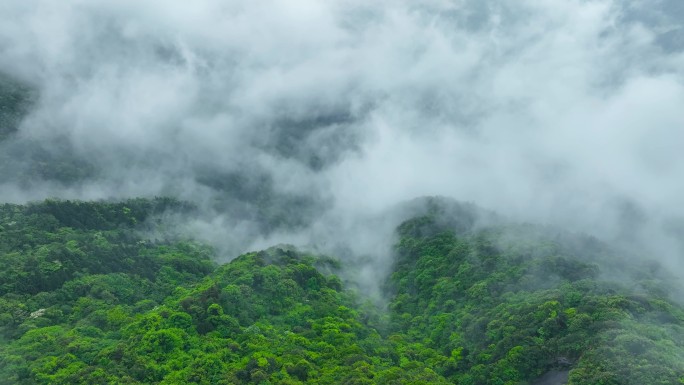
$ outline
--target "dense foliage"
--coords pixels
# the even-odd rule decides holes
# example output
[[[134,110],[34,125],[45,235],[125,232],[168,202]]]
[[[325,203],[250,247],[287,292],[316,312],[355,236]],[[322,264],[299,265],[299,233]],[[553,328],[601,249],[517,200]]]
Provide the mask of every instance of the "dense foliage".
[[[630,271],[603,245],[589,237],[565,237],[535,226],[491,226],[474,231],[460,232],[439,225],[438,214],[409,220],[400,227],[401,240],[398,246],[397,268],[391,279],[396,292],[391,304],[392,325],[416,342],[439,351],[451,361],[437,367],[438,372],[454,382],[462,384],[516,384],[539,376],[550,369],[571,370],[569,384],[676,384],[684,373],[684,312],[666,299],[665,280],[659,279],[656,265],[646,263]]]
[[[116,203],[49,201],[27,205],[0,205],[0,384],[429,384],[527,384],[550,371],[569,373],[569,384],[675,384],[684,381],[684,310],[668,299],[666,277],[653,263],[626,270],[612,251],[592,238],[563,236],[536,226],[504,225],[475,226],[474,210],[444,211],[436,208],[399,226],[394,271],[385,284],[389,306],[379,310],[339,278],[344,261],[304,253],[282,246],[243,255],[224,265],[214,265],[212,249],[191,242],[174,240],[151,242],[141,235],[164,211],[188,209],[183,204],[169,199],[137,200]]]

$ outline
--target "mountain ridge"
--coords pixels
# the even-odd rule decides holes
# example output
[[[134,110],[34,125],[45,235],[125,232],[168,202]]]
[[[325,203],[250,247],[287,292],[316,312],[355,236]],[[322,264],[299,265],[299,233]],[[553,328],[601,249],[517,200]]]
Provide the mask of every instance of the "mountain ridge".
[[[554,373],[568,373],[569,384],[671,384],[684,379],[684,338],[684,310],[666,297],[668,281],[652,271],[633,278],[637,284],[602,279],[600,270],[612,264],[598,240],[559,243],[544,227],[476,220],[480,212],[475,206],[431,198],[423,201],[428,209],[399,225],[393,270],[383,285],[388,308],[378,308],[343,272],[350,261],[310,254],[285,245],[242,255],[221,266],[212,261],[215,252],[203,245],[177,240],[146,242],[135,229],[145,223],[144,218],[166,207],[173,210],[183,206],[171,200],[136,200],[119,203],[48,201],[27,206],[7,205],[1,206],[2,276],[0,384],[135,383],[139,384],[210,383],[298,384],[303,383],[394,384],[450,383],[467,384],[535,384]],[[52,220],[76,209],[82,217]],[[30,242],[13,242],[21,232]]]

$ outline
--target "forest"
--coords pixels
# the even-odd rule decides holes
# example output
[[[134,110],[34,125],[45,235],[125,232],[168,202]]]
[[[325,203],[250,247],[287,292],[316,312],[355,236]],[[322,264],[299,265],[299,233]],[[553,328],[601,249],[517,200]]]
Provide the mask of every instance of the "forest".
[[[217,264],[216,249],[189,239],[149,237],[150,231],[161,223],[164,213],[193,211],[193,206],[170,198],[138,199],[115,202],[92,202],[57,200],[0,206],[0,384],[425,384],[510,385],[537,384],[553,375],[573,385],[669,385],[684,383],[684,308],[672,298],[676,283],[664,268],[649,259],[623,264],[624,253],[592,237],[529,224],[495,223],[478,224],[478,212],[468,205],[428,199],[427,210],[397,226],[391,274],[380,278],[383,300],[371,300],[346,272],[353,268],[347,260],[282,245],[241,255],[227,263]]]

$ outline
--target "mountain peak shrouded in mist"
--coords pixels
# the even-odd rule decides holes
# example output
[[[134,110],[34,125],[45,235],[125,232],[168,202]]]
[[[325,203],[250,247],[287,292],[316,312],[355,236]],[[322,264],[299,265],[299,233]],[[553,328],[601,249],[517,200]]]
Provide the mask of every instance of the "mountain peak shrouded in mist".
[[[77,383],[194,384],[306,384],[547,384],[673,384],[684,379],[684,309],[669,297],[678,283],[669,272],[657,268],[657,262],[624,264],[623,253],[596,239],[542,226],[508,222],[473,205],[432,198],[409,202],[404,210],[405,218],[397,228],[387,274],[376,277],[384,304],[369,302],[362,272],[365,267],[357,261],[303,251],[286,244],[244,254],[220,266],[214,262],[217,250],[186,239],[146,238],[150,231],[165,226],[165,215],[197,209],[172,199],[158,198],[108,202],[47,201],[25,205],[0,205],[0,339],[0,384],[72,384]]]
[[[473,0],[385,1],[331,0],[199,1],[5,0],[0,3],[0,325],[0,383],[69,383],[400,383],[531,384],[566,381],[570,384],[668,384],[682,380],[682,280],[684,276],[684,114],[684,7],[680,0]]]

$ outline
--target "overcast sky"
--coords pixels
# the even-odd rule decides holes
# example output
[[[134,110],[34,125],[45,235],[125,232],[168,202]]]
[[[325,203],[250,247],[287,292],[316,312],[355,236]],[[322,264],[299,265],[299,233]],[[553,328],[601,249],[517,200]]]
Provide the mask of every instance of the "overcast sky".
[[[218,215],[201,229],[243,230],[254,227],[244,213],[267,201],[307,212],[306,221],[338,223],[423,195],[443,195],[495,210],[518,220],[551,223],[611,238],[655,238],[672,261],[683,253],[679,242],[684,226],[684,29],[684,2],[677,0],[567,0],[339,1],[109,0],[3,0],[0,4],[0,72],[31,86],[38,96],[15,137],[3,144],[2,151],[32,146],[70,160],[68,164],[90,170],[70,184],[40,177],[27,184],[8,177],[0,183],[0,200],[17,202],[53,197],[91,199],[157,195],[172,195],[204,204],[228,199],[229,203],[212,206]]]

